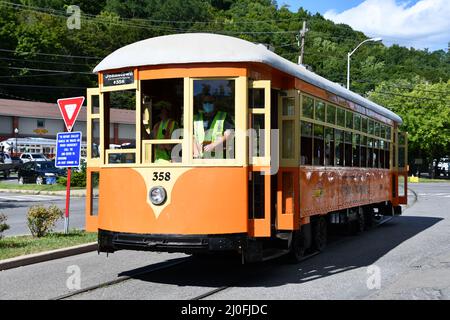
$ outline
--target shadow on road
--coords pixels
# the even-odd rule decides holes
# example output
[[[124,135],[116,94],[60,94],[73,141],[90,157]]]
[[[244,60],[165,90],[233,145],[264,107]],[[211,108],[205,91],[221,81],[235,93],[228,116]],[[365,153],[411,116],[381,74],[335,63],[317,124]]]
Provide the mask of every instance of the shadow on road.
[[[18,208],[29,207],[30,206],[30,202],[23,201],[3,200],[2,201],[0,204],[0,210],[3,209],[11,209]]]
[[[218,287],[224,286],[245,287],[255,287],[262,286],[266,287],[277,286],[292,283],[304,283],[357,268],[369,266],[405,241],[431,227],[443,219],[430,217],[406,216],[399,216],[389,222],[358,236],[347,236],[329,245],[324,252],[298,264],[289,264],[282,258],[262,263],[241,265],[238,257],[212,257],[208,259],[194,259],[184,264],[171,268],[154,272],[144,275],[131,277],[142,281],[183,286]],[[130,270],[119,275],[132,275],[137,270]]]

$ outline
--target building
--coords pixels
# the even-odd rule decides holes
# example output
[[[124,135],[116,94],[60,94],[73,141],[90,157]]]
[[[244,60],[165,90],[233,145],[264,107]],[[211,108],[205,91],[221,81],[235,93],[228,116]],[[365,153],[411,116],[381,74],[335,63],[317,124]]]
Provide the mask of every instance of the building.
[[[54,103],[35,102],[6,99],[0,99],[0,142],[9,138],[33,137],[40,138],[56,139],[56,133],[66,131],[64,122],[58,106]],[[135,133],[135,110],[111,109],[110,116],[111,121],[110,132],[110,143],[115,144],[119,144],[134,141]],[[72,131],[81,131],[83,140],[86,140],[86,107],[83,105]],[[17,127],[18,135],[14,134]]]

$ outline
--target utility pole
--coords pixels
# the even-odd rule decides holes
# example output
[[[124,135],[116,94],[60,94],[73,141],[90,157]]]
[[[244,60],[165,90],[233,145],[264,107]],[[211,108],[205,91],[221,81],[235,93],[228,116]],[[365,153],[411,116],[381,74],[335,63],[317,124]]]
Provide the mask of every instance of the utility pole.
[[[298,64],[301,65],[303,64],[304,48],[305,36],[308,31],[309,31],[306,27],[306,21],[303,21],[303,25],[302,30],[300,30],[298,35],[297,36],[298,44],[300,48],[300,53],[299,57]]]

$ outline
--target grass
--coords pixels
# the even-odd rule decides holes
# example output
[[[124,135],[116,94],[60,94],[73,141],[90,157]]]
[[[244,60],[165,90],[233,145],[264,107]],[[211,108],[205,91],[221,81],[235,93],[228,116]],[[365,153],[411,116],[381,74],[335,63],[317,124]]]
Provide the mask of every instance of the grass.
[[[17,183],[8,183],[0,182],[0,189],[7,189],[24,190],[45,191],[62,191],[66,190],[66,186],[65,186],[58,184],[48,185],[26,184],[21,185]],[[71,189],[86,189],[83,187],[71,187]]]
[[[97,241],[97,233],[89,233],[78,230],[71,230],[67,235],[63,233],[51,233],[41,238],[34,238],[31,236],[21,236],[7,237],[0,239],[0,260],[35,253],[68,247],[91,242]]]

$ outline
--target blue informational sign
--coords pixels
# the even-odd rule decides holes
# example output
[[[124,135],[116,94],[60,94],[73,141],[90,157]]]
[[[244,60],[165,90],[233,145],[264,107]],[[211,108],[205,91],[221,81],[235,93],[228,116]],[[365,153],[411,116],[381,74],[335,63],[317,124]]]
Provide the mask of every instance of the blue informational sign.
[[[62,133],[57,133],[56,153],[55,166],[59,168],[72,167],[78,167],[80,164],[82,133],[80,132],[66,132]]]

